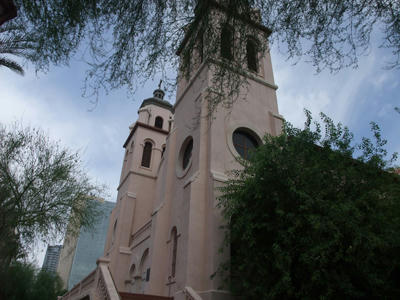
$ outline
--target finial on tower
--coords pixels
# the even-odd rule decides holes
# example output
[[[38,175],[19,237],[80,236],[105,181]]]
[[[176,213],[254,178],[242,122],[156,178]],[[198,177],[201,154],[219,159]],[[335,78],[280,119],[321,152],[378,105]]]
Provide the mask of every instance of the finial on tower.
[[[161,90],[162,79],[161,79],[158,86],[158,89]]]

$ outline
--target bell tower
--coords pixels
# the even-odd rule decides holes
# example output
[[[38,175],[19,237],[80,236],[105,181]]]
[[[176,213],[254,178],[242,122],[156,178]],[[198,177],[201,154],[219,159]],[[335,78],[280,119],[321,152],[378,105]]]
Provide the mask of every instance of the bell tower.
[[[143,235],[148,235],[151,227],[151,216],[155,199],[155,193],[159,168],[165,151],[166,138],[169,134],[173,111],[173,106],[164,99],[165,92],[160,87],[153,92],[153,97],[144,99],[138,111],[138,120],[129,127],[129,134],[123,146],[125,151],[119,186],[116,206],[112,211],[104,253],[105,258],[110,261],[109,268],[118,291],[144,293],[148,284],[150,272],[148,242],[142,242]]]
[[[117,204],[112,213],[104,258],[109,260],[109,268],[118,292],[139,293],[171,297],[176,300],[193,299],[221,300],[230,299],[230,295],[217,272],[220,265],[229,259],[228,250],[220,254],[225,232],[220,228],[224,223],[218,207],[219,188],[228,180],[229,171],[241,168],[241,158],[246,159],[253,148],[261,144],[264,134],[280,134],[283,119],[278,112],[276,90],[267,40],[270,31],[261,24],[258,13],[248,9],[245,1],[228,0],[222,1],[203,0],[198,2],[195,20],[187,27],[185,36],[177,52],[181,62],[174,107],[164,100],[164,93],[160,87],[154,91],[153,97],[144,100],[139,110],[138,120],[130,128],[129,136],[124,144],[125,154],[119,187]],[[239,3],[238,8],[231,3]]]
[[[117,203],[111,214],[109,228],[103,257],[98,260],[98,268],[71,291],[72,299],[92,297],[131,299],[150,298],[131,294],[155,295],[157,299],[180,300],[226,300],[232,298],[217,270],[221,264],[229,260],[229,248],[221,254],[225,233],[224,222],[218,205],[219,189],[228,180],[230,171],[242,168],[241,162],[248,157],[251,150],[261,144],[264,134],[278,135],[281,131],[283,118],[279,115],[270,55],[267,42],[270,31],[261,24],[259,14],[249,8],[247,0],[199,0],[196,8],[194,21],[187,26],[184,38],[177,52],[181,63],[174,107],[164,99],[164,92],[160,87],[153,92],[153,97],[143,100],[138,113],[138,120],[129,127],[129,134],[123,146],[125,151],[118,192]]]
[[[262,143],[262,138],[266,133],[276,135],[280,133],[283,119],[278,112],[276,92],[270,56],[266,41],[270,31],[260,24],[257,12],[241,15],[240,10],[233,13],[224,5],[224,1],[201,1],[198,7],[195,21],[186,28],[186,34],[177,52],[181,60],[181,65],[174,109],[174,127],[168,136],[166,154],[160,169],[157,188],[157,197],[152,218],[151,250],[150,248],[152,274],[150,280],[149,293],[167,296],[174,296],[175,300],[185,299],[191,290],[203,299],[230,299],[229,292],[222,289],[223,283],[218,275],[214,276],[220,264],[228,259],[227,250],[224,254],[218,253],[223,243],[224,233],[221,227],[223,221],[218,208],[218,189],[228,178],[229,171],[241,168],[239,156],[246,159],[250,150]],[[235,94],[230,94],[231,87],[237,86]],[[203,18],[207,18],[206,25],[202,24]]]

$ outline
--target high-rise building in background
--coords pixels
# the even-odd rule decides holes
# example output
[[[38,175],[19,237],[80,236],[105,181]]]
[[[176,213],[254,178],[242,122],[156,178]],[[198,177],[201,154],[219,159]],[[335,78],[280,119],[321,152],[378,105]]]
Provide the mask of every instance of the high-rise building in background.
[[[61,245],[57,245],[53,246],[48,245],[44,260],[42,267],[42,271],[43,270],[50,272],[56,272],[57,267],[59,260],[60,252],[62,247]]]
[[[109,223],[109,216],[116,203],[100,200],[98,203],[98,208],[101,212],[101,216],[97,221],[93,229],[87,229],[81,228],[78,235],[72,235],[70,231],[67,231],[60,255],[57,271],[63,282],[64,288],[71,289],[74,285],[80,281],[96,268],[96,260],[103,255],[105,242]]]

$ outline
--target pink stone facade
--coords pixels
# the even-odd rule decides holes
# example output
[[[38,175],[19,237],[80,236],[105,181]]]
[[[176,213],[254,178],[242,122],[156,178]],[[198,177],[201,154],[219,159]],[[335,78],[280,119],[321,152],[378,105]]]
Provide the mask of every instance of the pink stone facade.
[[[233,132],[238,129],[249,132],[259,143],[266,133],[276,135],[280,133],[283,119],[279,114],[271,62],[269,53],[260,53],[257,74],[243,67],[243,73],[249,83],[245,101],[239,99],[229,111],[221,107],[216,110],[212,119],[207,117],[209,112],[207,98],[213,74],[212,64],[207,60],[199,64],[189,79],[181,79],[178,84],[175,105],[168,106],[160,90],[155,90],[153,98],[145,100],[139,111],[138,121],[130,126],[130,133],[124,145],[125,153],[118,192],[117,204],[111,215],[108,235],[103,258],[109,261],[108,267],[117,291],[124,292],[174,297],[174,299],[230,299],[229,292],[220,288],[221,284],[219,276],[211,277],[227,257],[218,253],[225,235],[220,226],[224,223],[217,206],[218,188],[227,180],[229,171],[241,167],[232,138]],[[150,167],[142,167],[144,149],[146,142],[152,143]],[[186,147],[191,139],[193,144],[191,156],[185,167],[183,163]],[[156,117],[163,118],[162,128],[155,127]]]
[[[208,84],[213,72],[206,63],[201,64],[196,74],[187,82],[181,82],[178,87],[176,104],[170,109],[153,104],[146,105],[139,110],[139,118],[125,144],[126,153],[118,193],[117,205],[112,215],[104,256],[110,259],[109,267],[118,291],[166,296],[172,296],[176,299],[185,299],[185,288],[190,287],[203,299],[229,299],[229,292],[219,289],[220,283],[218,277],[210,278],[224,258],[218,251],[221,246],[224,234],[220,228],[222,221],[217,205],[218,188],[227,178],[227,171],[241,167],[236,158],[238,154],[233,146],[232,135],[237,128],[245,128],[256,134],[260,141],[266,132],[275,135],[280,133],[282,118],[278,112],[274,81],[269,53],[265,53],[260,62],[260,71],[256,80],[250,80],[250,88],[245,101],[238,101],[230,112],[219,108],[212,121],[206,117],[208,112],[206,97],[208,92]],[[145,141],[149,141],[153,144],[150,168],[140,167]],[[192,155],[187,167],[183,170],[182,163],[185,142],[188,138],[193,140]],[[163,118],[163,132],[153,129],[156,115]],[[174,261],[174,244],[176,244],[176,260]],[[166,149],[164,153],[162,149],[165,144]],[[172,234],[176,227],[176,236]]]

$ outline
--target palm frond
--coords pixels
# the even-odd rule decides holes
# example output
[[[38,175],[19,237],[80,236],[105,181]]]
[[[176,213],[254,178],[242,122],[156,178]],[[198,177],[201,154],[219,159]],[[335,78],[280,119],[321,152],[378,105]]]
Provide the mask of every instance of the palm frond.
[[[24,36],[18,34],[14,36],[4,35],[0,34],[0,53],[6,53],[23,56],[34,49],[33,41],[32,41]]]
[[[6,24],[8,25],[4,25],[0,26],[0,33],[10,33],[14,31],[20,32],[24,30],[24,27],[20,25],[14,24]]]
[[[21,65],[14,61],[4,57],[0,57],[0,67],[4,66],[17,73],[21,75],[24,75],[24,71]]]
[[[35,47],[35,42],[31,36],[25,32],[24,28],[20,26],[11,24],[9,25],[0,27],[0,55],[7,55],[3,56],[0,56],[0,67],[4,66],[17,73],[24,76],[24,71],[21,65],[15,61],[7,57],[8,55],[12,55],[26,59],[29,59],[34,51]]]

